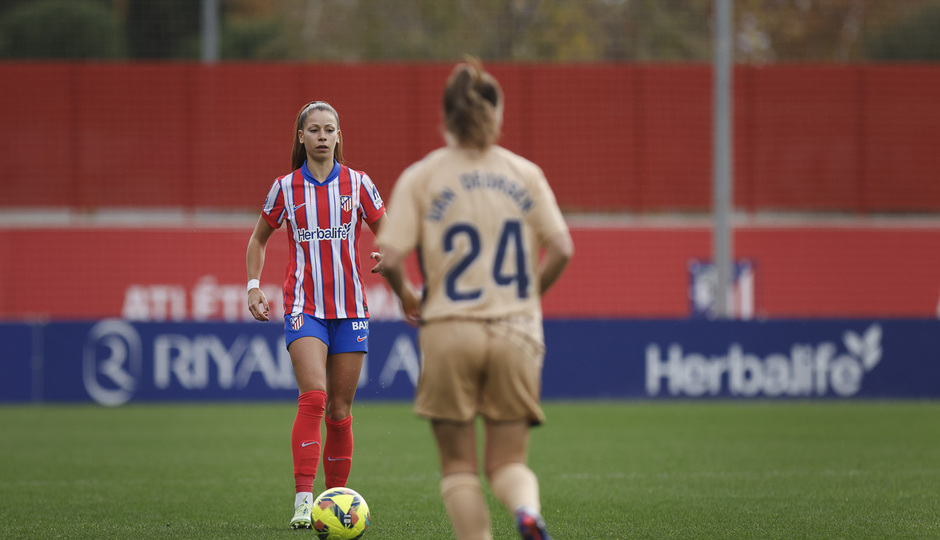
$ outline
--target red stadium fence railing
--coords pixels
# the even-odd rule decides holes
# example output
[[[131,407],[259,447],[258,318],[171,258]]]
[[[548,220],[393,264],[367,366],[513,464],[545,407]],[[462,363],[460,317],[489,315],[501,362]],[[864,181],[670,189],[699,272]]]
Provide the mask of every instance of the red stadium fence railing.
[[[367,171],[386,194],[403,168],[440,144],[440,94],[451,65],[415,63],[363,64],[265,63],[261,64],[1,62],[0,89],[0,207],[94,209],[120,207],[167,207],[256,210],[274,177],[287,173],[293,122],[298,109],[309,100],[328,100],[339,109],[349,165]],[[925,64],[783,64],[763,66],[738,65],[734,73],[735,206],[742,211],[857,212],[940,212],[940,153],[936,149],[940,136],[940,66]],[[564,210],[575,212],[702,212],[711,205],[711,67],[704,64],[493,64],[488,66],[504,87],[507,105],[502,144],[542,165]]]

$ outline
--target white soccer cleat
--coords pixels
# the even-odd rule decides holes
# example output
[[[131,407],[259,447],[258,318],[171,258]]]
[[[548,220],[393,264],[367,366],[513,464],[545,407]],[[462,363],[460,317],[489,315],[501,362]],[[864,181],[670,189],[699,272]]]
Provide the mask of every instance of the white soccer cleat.
[[[303,501],[295,507],[294,515],[290,522],[290,527],[293,529],[310,529],[312,526],[312,502],[309,497],[305,497]]]

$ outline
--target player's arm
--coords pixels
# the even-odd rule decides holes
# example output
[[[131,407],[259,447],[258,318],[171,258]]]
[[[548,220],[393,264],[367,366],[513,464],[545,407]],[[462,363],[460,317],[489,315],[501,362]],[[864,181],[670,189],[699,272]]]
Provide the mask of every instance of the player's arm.
[[[370,253],[370,258],[377,262],[371,270],[371,273],[378,273],[384,275],[385,269],[385,265],[383,260],[384,254],[380,251],[375,251]],[[378,238],[380,232],[386,220],[386,213],[383,213],[377,220],[369,224],[369,226],[375,237]]]
[[[260,279],[264,264],[266,245],[275,230],[263,217],[259,217],[258,221],[248,243],[246,258],[248,280]],[[269,321],[269,303],[260,288],[254,288],[248,291],[248,304],[249,310],[256,320]]]
[[[557,280],[573,255],[574,247],[572,239],[568,230],[562,230],[548,237],[544,245],[545,253],[539,264],[538,275],[540,295],[545,293]]]
[[[382,274],[395,294],[399,297],[404,315],[407,321],[415,323],[420,319],[420,297],[405,277],[404,262],[403,254],[392,248],[381,246],[379,255],[383,266]]]

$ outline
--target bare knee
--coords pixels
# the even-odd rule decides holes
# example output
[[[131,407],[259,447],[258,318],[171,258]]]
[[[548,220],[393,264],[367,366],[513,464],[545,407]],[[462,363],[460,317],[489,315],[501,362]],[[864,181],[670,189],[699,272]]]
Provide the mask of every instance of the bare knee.
[[[352,401],[347,399],[337,398],[328,395],[325,411],[325,415],[332,420],[343,420],[351,415]]]

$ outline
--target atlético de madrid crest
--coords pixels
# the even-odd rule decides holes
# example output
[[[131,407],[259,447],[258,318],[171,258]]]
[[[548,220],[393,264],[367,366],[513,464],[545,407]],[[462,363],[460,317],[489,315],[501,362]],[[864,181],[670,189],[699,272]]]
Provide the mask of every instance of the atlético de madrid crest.
[[[344,212],[350,212],[352,209],[352,203],[351,196],[345,195],[340,197],[341,207]]]
[[[303,315],[292,316],[290,320],[290,325],[293,330],[297,331],[302,327],[304,322]]]

